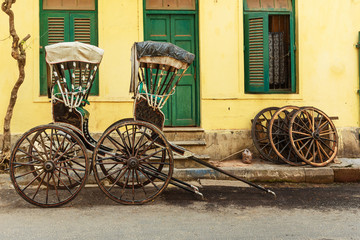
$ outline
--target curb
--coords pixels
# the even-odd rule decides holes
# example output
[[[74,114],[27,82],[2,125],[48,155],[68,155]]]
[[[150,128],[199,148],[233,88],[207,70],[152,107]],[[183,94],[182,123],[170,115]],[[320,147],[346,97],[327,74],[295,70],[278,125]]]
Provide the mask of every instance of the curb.
[[[232,174],[249,181],[260,182],[281,182],[304,183],[321,183],[325,184],[337,182],[360,182],[360,159],[340,159],[338,164],[333,163],[326,167],[320,167],[316,168],[311,166],[295,167],[287,165],[280,165],[264,162],[255,162],[249,165],[245,165],[238,167],[220,167],[224,170]],[[219,172],[209,168],[186,168],[184,169],[174,169],[173,177],[185,181],[193,181],[199,179],[228,180],[233,180],[232,178]],[[0,187],[12,186],[9,173],[0,174]],[[89,175],[87,182],[88,184],[92,184],[96,183],[93,175]]]
[[[325,167],[313,167],[308,165],[301,167],[297,167],[286,165],[279,165],[263,161],[255,160],[253,164],[248,165],[244,165],[240,167],[223,167],[221,168],[239,177],[250,181],[261,182],[282,182],[305,183],[314,183],[355,182],[360,182],[360,159],[341,158],[336,160],[337,163],[332,163]],[[188,169],[175,169],[173,176],[182,180],[206,179],[227,180],[231,180],[232,178],[209,168],[190,168]]]
[[[336,180],[339,182],[344,182],[342,178],[339,177],[335,179],[334,169],[328,168],[315,169],[307,168],[301,168],[279,169],[250,169],[227,167],[221,169],[223,169],[241,178],[243,178],[249,181],[262,182],[281,182],[304,183],[332,183]],[[192,168],[193,169],[175,169],[173,176],[176,178],[186,181],[197,179],[231,180],[232,178],[214,170],[206,168],[200,168],[196,169]],[[355,176],[360,175],[360,169],[357,171],[353,171],[353,179],[356,180]],[[342,172],[340,169],[337,174],[341,176],[340,172]],[[352,179],[344,179],[348,181]]]
[[[334,174],[334,181],[337,182],[360,182],[360,168],[333,168]]]
[[[243,165],[240,167],[223,167],[221,168],[239,177],[250,181],[261,182],[281,182],[304,183],[324,183],[322,184],[338,182],[340,183],[351,182],[360,182],[360,158],[341,158],[336,160],[336,163],[332,163],[325,167],[313,167],[308,165],[300,167],[296,167],[287,165],[279,165],[267,162],[257,160],[253,161],[253,164],[247,165]],[[187,181],[192,180],[201,179],[232,180],[232,178],[214,170],[209,168],[189,168],[187,169],[175,169],[173,176],[176,178]]]

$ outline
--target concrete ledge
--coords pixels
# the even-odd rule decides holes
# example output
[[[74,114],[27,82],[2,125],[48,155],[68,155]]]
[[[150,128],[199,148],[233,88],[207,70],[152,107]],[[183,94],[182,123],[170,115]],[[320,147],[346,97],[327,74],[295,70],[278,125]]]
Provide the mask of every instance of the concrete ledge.
[[[305,181],[308,183],[330,183],[334,182],[334,173],[333,169],[329,168],[304,168],[305,174]]]
[[[329,168],[298,168],[288,167],[290,168],[274,169],[255,169],[233,168],[221,168],[226,171],[239,177],[250,181],[267,182],[290,182],[299,183],[303,182],[310,183],[330,183],[334,182],[334,173],[333,169]],[[200,179],[232,180],[232,178],[216,171],[211,169],[205,168],[198,168],[196,169],[175,169],[173,177],[187,181],[189,180]]]
[[[340,158],[342,159],[337,159],[336,163],[332,163],[325,167],[312,167],[308,165],[300,167],[296,167],[285,164],[283,165],[279,165],[257,160],[253,160],[253,164],[248,165],[244,164],[236,167],[225,166],[221,168],[241,178],[251,181],[268,182],[289,182],[300,183],[304,182],[309,183],[319,183],[348,182],[360,182],[360,159]],[[173,176],[186,181],[200,179],[230,180],[232,178],[208,168],[189,168],[185,169],[175,169]]]
[[[250,181],[271,182],[305,182],[305,173],[303,169],[291,168],[286,170],[266,169],[248,169],[240,167],[235,168],[229,167],[223,168],[223,170],[227,171],[232,174]],[[175,169],[173,176],[176,178],[187,181],[191,180],[202,179],[230,180],[234,179],[212,169],[206,168],[193,168],[191,169]]]

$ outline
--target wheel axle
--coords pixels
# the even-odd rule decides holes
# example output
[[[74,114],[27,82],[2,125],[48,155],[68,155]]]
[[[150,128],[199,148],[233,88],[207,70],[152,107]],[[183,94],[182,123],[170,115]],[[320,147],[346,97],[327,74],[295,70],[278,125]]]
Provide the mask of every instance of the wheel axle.
[[[47,172],[53,172],[55,170],[55,166],[54,162],[50,161],[46,161],[44,164],[44,170]]]

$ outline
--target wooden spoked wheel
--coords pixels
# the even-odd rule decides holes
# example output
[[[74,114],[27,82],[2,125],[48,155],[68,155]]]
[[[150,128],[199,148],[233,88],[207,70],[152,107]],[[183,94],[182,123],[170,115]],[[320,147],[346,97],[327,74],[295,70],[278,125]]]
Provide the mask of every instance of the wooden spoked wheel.
[[[280,159],[285,162],[291,165],[296,166],[300,166],[306,164],[298,156],[295,152],[291,145],[289,135],[289,126],[291,117],[295,111],[299,110],[299,107],[293,106],[286,106],[281,108],[275,112],[270,122],[268,133],[269,139],[271,146]]]
[[[271,119],[275,113],[279,108],[277,107],[270,107],[262,110],[257,114],[253,120],[252,124],[251,133],[254,145],[264,159],[276,163],[285,163],[281,159],[275,152],[270,142],[268,135],[269,127]]]
[[[11,155],[10,162],[10,177],[17,192],[27,201],[35,205],[42,207],[56,207],[65,204],[74,199],[85,184],[89,169],[89,163],[85,146],[77,136],[70,129],[55,125],[42,125],[34,128],[25,133],[17,142]]]
[[[167,186],[171,178],[173,171],[173,156],[169,144],[160,130],[150,123],[133,120],[124,120],[117,123],[108,128],[99,140],[93,154],[93,168],[96,181],[102,191],[111,199],[117,202],[125,204],[142,204],[151,201],[163,191]]]
[[[313,107],[307,107],[299,110],[292,116],[289,127],[289,135],[292,146],[299,158],[313,166],[325,166],[335,158],[338,150],[338,137],[336,129],[332,121],[325,113],[318,109]]]

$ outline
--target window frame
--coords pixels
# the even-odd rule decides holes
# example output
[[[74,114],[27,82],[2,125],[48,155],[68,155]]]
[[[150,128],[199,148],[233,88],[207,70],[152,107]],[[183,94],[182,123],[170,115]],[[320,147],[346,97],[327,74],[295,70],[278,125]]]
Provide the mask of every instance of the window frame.
[[[44,8],[41,9],[45,10],[56,10],[54,11],[61,10],[79,10],[83,11],[81,10],[95,11],[96,4],[95,1],[93,1],[94,5],[94,9],[92,9],[92,7],[87,8],[89,9],[81,9],[81,7],[77,6],[79,7],[68,8],[61,6],[63,7],[57,8],[50,8],[52,7]],[[47,0],[42,0],[43,4],[42,3],[42,7],[44,7],[44,3],[49,1]],[[62,1],[64,0],[59,0]],[[77,0],[72,0],[75,1]]]
[[[61,9],[57,10],[49,9],[43,9],[43,0],[39,0],[39,29],[40,43],[39,66],[39,72],[40,70],[39,79],[40,83],[39,92],[40,96],[45,96],[49,94],[47,91],[47,74],[43,73],[46,72],[45,53],[45,48],[44,48],[47,44],[47,30],[48,22],[44,20],[49,16],[49,14],[59,15],[59,16],[67,14],[69,15],[69,19],[65,21],[68,21],[69,27],[73,20],[72,16],[81,15],[90,15],[90,18],[93,18],[94,26],[91,28],[93,32],[94,36],[91,36],[91,40],[93,40],[93,45],[98,46],[98,0],[94,0],[95,2],[95,10],[73,10]],[[90,94],[93,96],[99,96],[99,71],[98,71],[91,90]],[[64,38],[64,41],[70,41],[70,39],[74,37],[74,32],[64,33],[65,38],[67,36],[68,39]]]
[[[244,76],[245,94],[289,94],[296,93],[297,86],[296,79],[296,60],[295,56],[296,52],[295,37],[295,0],[292,1],[292,11],[286,10],[262,9],[248,10],[246,0],[243,1],[244,31]],[[268,25],[270,15],[289,15],[290,21],[290,40],[291,81],[291,87],[288,89],[269,89],[269,50]],[[264,83],[263,87],[251,86],[250,82],[249,73],[249,53],[248,49],[247,38],[249,34],[249,28],[248,19],[253,16],[256,16],[266,18],[263,24],[263,36],[268,36],[263,42],[263,55],[264,61],[263,63]]]
[[[283,8],[257,8],[249,9],[247,2],[247,0],[243,0],[243,10],[248,12],[251,11],[257,11],[255,12],[263,11],[267,11],[265,12],[272,11],[282,11],[280,12],[286,11],[290,12],[289,9]],[[290,6],[292,7],[292,11],[294,12],[294,4],[295,0],[287,0],[289,4],[291,2]]]

